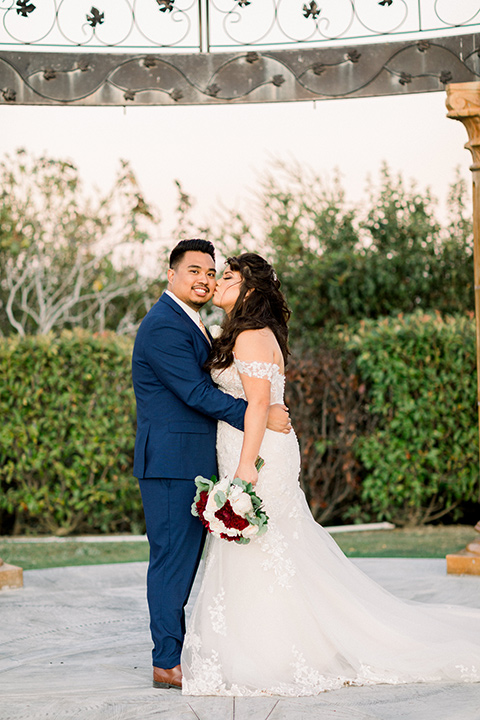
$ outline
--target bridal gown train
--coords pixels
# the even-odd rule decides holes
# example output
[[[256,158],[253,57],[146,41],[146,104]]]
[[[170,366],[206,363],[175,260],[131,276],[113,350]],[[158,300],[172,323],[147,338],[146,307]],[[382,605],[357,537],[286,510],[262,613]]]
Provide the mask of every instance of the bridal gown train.
[[[259,474],[256,491],[263,500],[269,519],[267,534],[244,545],[208,537],[204,576],[187,630],[182,657],[183,693],[193,695],[225,695],[248,696],[264,695],[305,696],[350,685],[389,684],[450,681],[480,682],[480,610],[399,600],[370,579],[346,558],[329,534],[313,519],[299,484],[300,457],[295,433],[279,434],[267,429],[259,451],[266,463]],[[284,378],[277,365],[262,363],[243,363],[236,359],[233,365],[213,376],[221,389],[237,397],[245,397],[238,370],[251,376],[268,378],[271,382],[271,403],[283,402]],[[232,476],[237,467],[244,433],[219,421],[217,447],[220,477]]]

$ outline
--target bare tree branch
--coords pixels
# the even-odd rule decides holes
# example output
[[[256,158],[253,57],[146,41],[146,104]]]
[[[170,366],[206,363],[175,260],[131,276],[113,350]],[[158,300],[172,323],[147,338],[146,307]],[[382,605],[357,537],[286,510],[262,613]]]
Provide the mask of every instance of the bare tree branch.
[[[135,327],[141,308],[148,305],[146,284],[133,264],[141,261],[143,244],[157,235],[158,213],[147,205],[141,193],[134,174],[128,164],[123,162],[115,184],[106,196],[93,199],[82,196],[77,170],[72,164],[43,157],[33,158],[23,151],[18,151],[15,157],[0,158],[0,236],[0,310],[0,333],[8,333],[8,328],[22,335],[30,333],[44,333],[75,325],[97,330]]]

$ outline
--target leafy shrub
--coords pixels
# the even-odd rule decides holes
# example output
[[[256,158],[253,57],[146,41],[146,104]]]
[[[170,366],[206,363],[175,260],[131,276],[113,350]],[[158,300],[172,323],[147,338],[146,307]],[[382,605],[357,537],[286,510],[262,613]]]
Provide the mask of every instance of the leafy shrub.
[[[287,401],[300,445],[302,461],[301,482],[314,517],[322,523],[340,520],[351,504],[358,500],[363,470],[354,449],[359,434],[365,433],[369,426],[369,419],[365,412],[365,385],[360,383],[350,354],[338,349],[322,346],[314,352],[294,356],[289,363],[287,375]]]
[[[144,524],[139,491],[131,472],[133,455],[135,410],[130,371],[131,340],[108,334],[97,336],[81,330],[63,332],[60,337],[40,336],[1,340],[0,345],[0,363],[2,382],[0,388],[0,412],[2,419],[0,432],[0,533],[10,528],[16,533],[31,531],[64,535],[80,531],[107,532],[139,529]]]
[[[376,520],[390,520],[398,524],[419,524],[435,520],[450,514],[458,518],[462,503],[478,501],[479,492],[478,465],[478,425],[476,395],[475,345],[475,329],[473,321],[466,317],[441,319],[440,315],[418,313],[410,316],[363,322],[354,334],[344,333],[347,347],[355,352],[360,375],[368,385],[368,410],[376,421],[376,429],[356,442],[356,452],[367,471],[360,494],[363,510],[368,506]]]
[[[290,328],[292,345],[296,347],[316,347],[323,330],[333,331],[337,325],[402,313],[411,313],[417,310],[447,314],[464,313],[473,307],[473,238],[469,194],[466,183],[457,172],[447,202],[447,221],[439,222],[435,199],[429,193],[393,174],[385,165],[381,168],[378,183],[370,185],[367,199],[354,207],[347,199],[339,178],[327,183],[305,167],[290,167],[277,164],[264,180],[258,202],[261,213],[261,224],[255,231],[238,212],[224,220],[222,230],[210,236],[226,256],[248,248],[266,255],[273,263],[292,311]]]
[[[435,315],[417,315],[362,322],[355,330],[344,330],[334,346],[326,346],[324,337],[315,351],[294,354],[288,368],[287,398],[302,453],[302,483],[315,518],[322,523],[392,519],[396,524],[419,524],[462,513],[466,504],[478,500],[478,440],[475,379],[475,332],[472,320],[464,317],[443,319]],[[110,334],[93,335],[83,330],[64,331],[60,337],[40,336],[0,340],[0,413],[0,534],[28,532],[67,534],[83,532],[137,532],[144,529],[140,495],[132,471],[135,424],[135,405],[130,373],[131,340]]]

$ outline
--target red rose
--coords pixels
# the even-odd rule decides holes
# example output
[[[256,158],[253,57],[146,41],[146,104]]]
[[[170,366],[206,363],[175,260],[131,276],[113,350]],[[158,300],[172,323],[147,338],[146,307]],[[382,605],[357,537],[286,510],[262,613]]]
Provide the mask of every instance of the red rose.
[[[204,513],[206,506],[208,498],[208,491],[204,491],[200,493],[200,498],[196,504],[196,509],[198,513],[200,520],[209,531],[209,524],[204,518]]]
[[[222,521],[227,528],[237,529],[237,530],[241,531],[249,526],[249,522],[244,518],[238,515],[234,512],[229,500],[227,500],[223,506],[215,513],[215,517]]]
[[[236,537],[234,537],[230,536],[225,533],[221,533],[220,536],[220,538],[225,539],[229,541],[235,541],[236,539]]]

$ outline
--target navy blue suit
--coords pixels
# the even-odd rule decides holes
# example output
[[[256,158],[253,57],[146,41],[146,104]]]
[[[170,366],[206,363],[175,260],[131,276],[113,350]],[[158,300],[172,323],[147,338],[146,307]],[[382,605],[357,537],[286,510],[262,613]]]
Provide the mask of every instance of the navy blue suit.
[[[217,388],[203,367],[209,353],[210,345],[201,330],[172,298],[164,294],[142,321],[135,342],[132,361],[132,374],[137,406],[137,430],[134,461],[134,474],[139,480],[150,547],[150,560],[147,581],[147,590],[153,643],[153,666],[169,669],[179,664],[185,629],[184,611],[202,552],[204,531],[200,520],[192,516],[190,510],[195,492],[194,479],[196,475],[210,476],[217,473],[216,456],[216,420],[223,420],[242,430],[246,402],[227,395]]]

